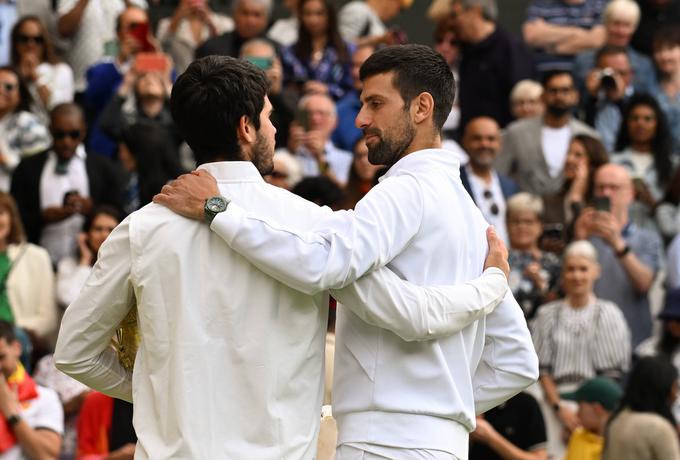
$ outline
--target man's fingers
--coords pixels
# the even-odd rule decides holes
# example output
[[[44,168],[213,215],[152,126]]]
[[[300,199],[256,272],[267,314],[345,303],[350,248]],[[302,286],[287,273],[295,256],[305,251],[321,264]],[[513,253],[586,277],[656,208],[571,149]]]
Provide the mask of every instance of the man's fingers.
[[[162,192],[158,194],[157,194],[153,197],[152,201],[157,204],[165,205],[169,202],[169,198],[168,195]]]

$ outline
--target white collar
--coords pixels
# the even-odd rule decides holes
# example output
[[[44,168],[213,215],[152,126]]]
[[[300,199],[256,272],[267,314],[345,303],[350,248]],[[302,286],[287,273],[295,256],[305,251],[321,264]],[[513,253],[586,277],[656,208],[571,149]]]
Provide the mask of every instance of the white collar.
[[[251,161],[222,161],[218,162],[206,163],[199,166],[198,169],[207,171],[213,175],[219,182],[264,182],[264,180],[259,172],[255,167]]]

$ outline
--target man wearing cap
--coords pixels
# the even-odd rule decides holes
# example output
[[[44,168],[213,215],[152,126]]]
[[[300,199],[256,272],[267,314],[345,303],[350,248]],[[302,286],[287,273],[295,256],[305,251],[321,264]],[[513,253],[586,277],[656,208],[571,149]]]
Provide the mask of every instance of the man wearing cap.
[[[622,395],[622,391],[618,384],[606,377],[596,377],[585,382],[573,393],[563,394],[561,398],[578,402],[578,416],[581,422],[582,426],[574,430],[570,439],[565,460],[599,460],[604,446],[604,430],[611,414],[615,410]]]

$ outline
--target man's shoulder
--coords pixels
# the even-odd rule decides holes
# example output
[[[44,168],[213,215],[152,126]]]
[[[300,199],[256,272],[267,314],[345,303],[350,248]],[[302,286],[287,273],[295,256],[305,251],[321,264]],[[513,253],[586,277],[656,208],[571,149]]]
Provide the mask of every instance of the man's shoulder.
[[[506,126],[505,131],[506,136],[516,135],[523,134],[534,129],[541,126],[542,122],[542,116],[534,116],[536,117],[523,118],[512,122]]]
[[[585,134],[595,138],[599,140],[600,136],[597,131],[587,124],[577,119],[572,117],[570,121],[570,125],[574,134],[574,135],[579,134]]]
[[[366,2],[362,0],[355,0],[347,3],[340,9],[340,14],[344,16],[347,15],[372,14],[372,10]]]

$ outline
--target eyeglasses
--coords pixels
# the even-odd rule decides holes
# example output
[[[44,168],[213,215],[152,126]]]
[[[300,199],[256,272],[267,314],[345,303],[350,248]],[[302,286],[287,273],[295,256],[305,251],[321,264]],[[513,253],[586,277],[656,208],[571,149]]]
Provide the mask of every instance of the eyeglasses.
[[[490,202],[489,210],[493,216],[497,216],[498,215],[500,211],[498,206],[493,200],[493,193],[489,190],[485,190],[483,194],[484,198]]]
[[[14,92],[18,87],[18,85],[14,83],[0,83],[0,88],[6,92],[9,93]]]
[[[81,131],[79,130],[74,130],[70,131],[56,131],[52,132],[52,135],[55,140],[60,140],[69,137],[72,139],[79,139],[81,136]]]
[[[18,43],[23,44],[27,44],[31,42],[38,45],[42,45],[45,43],[45,39],[43,36],[39,35],[34,36],[21,34],[18,34],[16,38],[17,42]]]

